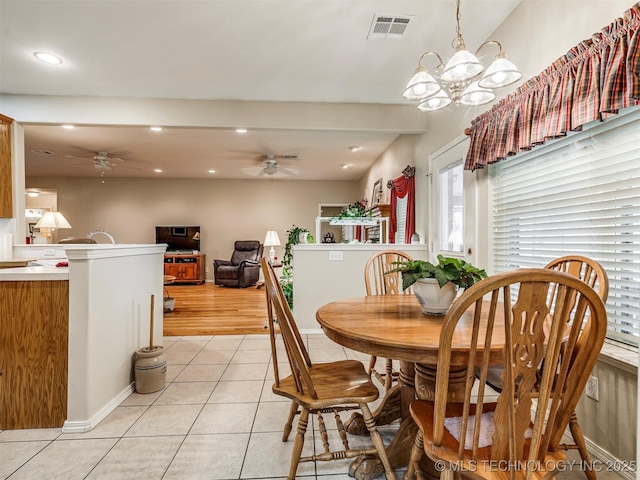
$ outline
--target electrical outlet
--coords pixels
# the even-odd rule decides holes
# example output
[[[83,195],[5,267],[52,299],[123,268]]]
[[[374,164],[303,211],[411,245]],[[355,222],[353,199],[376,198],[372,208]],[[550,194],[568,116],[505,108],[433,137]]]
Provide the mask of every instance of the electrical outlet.
[[[598,378],[592,375],[591,375],[588,380],[586,387],[586,393],[587,397],[594,399],[594,400],[599,401]]]
[[[330,251],[329,254],[329,260],[332,261],[342,261],[343,259],[343,252],[341,251]]]
[[[53,249],[44,249],[43,254],[45,256],[54,256],[55,254],[55,250]]]

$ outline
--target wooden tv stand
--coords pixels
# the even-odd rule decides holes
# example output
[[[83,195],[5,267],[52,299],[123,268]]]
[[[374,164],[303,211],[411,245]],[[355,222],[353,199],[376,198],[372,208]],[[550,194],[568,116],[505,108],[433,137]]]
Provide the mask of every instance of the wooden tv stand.
[[[174,283],[187,283],[202,284],[205,280],[205,254],[185,254],[168,252],[164,256],[164,274],[175,277]]]

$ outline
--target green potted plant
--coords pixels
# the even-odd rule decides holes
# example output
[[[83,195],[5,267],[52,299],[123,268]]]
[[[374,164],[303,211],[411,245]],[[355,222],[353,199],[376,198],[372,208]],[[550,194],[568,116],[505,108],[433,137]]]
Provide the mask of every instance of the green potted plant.
[[[404,291],[412,286],[417,298],[421,305],[424,314],[445,314],[455,297],[458,288],[465,289],[487,277],[486,271],[458,258],[438,255],[438,264],[434,265],[430,262],[422,260],[416,260],[401,262],[393,262],[399,266],[386,273],[400,272]]]
[[[293,225],[287,232],[287,240],[285,245],[282,263],[283,268],[280,283],[290,308],[293,308],[293,280],[292,261],[293,257],[292,246],[304,242],[300,239],[305,238],[305,243],[315,243],[315,239],[308,229]]]

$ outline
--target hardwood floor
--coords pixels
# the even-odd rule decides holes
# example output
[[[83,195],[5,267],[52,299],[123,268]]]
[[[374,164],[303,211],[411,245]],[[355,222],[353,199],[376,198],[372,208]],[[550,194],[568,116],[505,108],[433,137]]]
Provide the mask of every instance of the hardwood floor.
[[[266,317],[267,319],[265,290],[252,287],[241,289],[216,286],[210,282],[199,285],[169,285],[165,287],[170,296],[175,298],[175,307],[173,312],[164,313],[164,323],[163,328],[165,336],[202,335],[245,334],[265,333]]]

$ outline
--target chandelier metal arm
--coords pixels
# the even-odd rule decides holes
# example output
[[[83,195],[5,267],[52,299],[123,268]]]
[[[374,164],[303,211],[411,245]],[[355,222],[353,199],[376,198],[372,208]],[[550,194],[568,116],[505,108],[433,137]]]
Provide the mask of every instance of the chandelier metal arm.
[[[422,64],[423,59],[424,59],[429,55],[433,55],[437,57],[439,62],[438,67],[437,65],[436,70],[439,68],[444,66],[444,63],[442,59],[439,54],[433,51],[426,51],[428,52],[423,53],[419,60],[418,64],[418,68],[425,68]]]
[[[476,49],[475,54],[478,55],[481,49],[485,46],[490,44],[494,44],[498,46],[499,50],[498,54],[496,56],[499,58],[503,58],[506,56],[503,50],[502,46],[498,41],[492,40],[488,40],[483,43]]]

